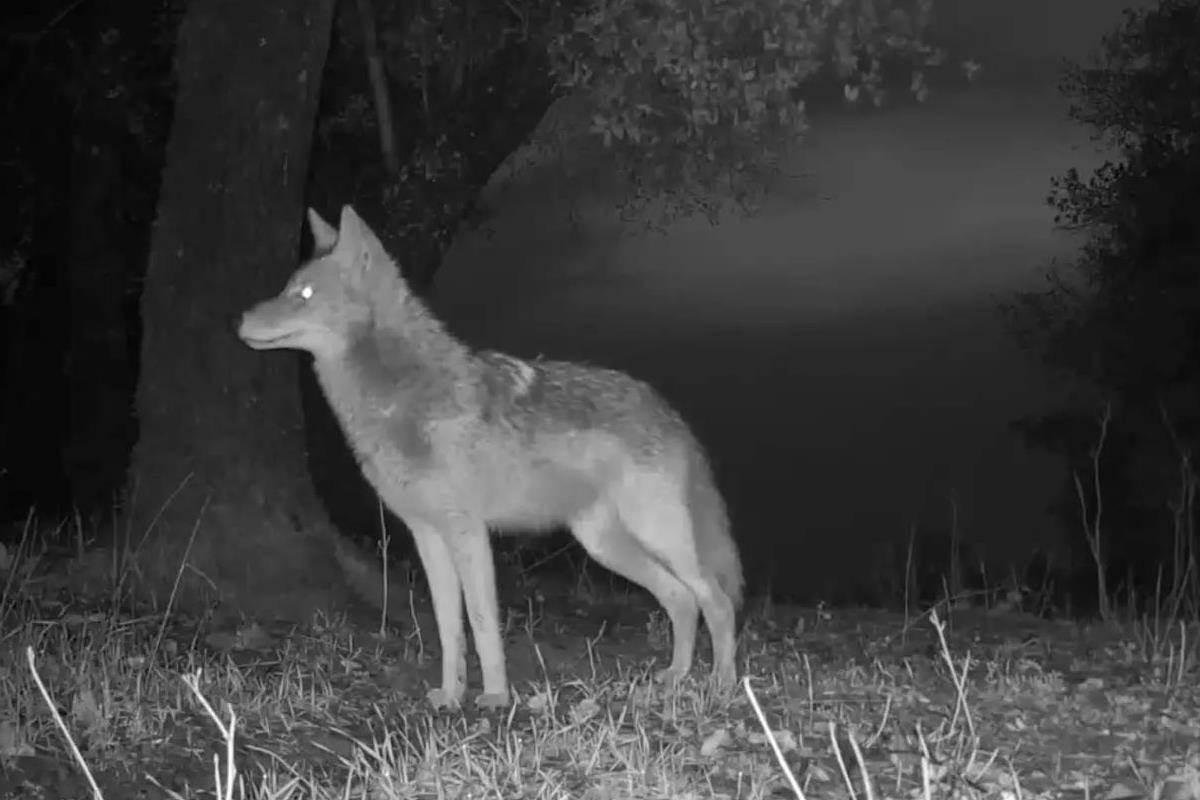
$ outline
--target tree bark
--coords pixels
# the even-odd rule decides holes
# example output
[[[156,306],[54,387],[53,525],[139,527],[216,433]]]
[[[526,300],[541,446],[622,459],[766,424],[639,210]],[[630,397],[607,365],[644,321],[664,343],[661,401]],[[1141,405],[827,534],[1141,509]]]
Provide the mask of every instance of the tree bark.
[[[96,133],[105,129],[96,124],[81,129],[72,146],[71,169],[75,176],[69,198],[70,240],[67,244],[69,278],[66,289],[70,335],[66,359],[65,376],[68,411],[62,458],[64,472],[70,484],[72,501],[81,512],[90,514],[112,508],[112,491],[118,488],[134,436],[129,404],[135,371],[125,341],[124,298],[127,272],[125,258],[114,235],[121,226],[114,217],[121,212],[118,154],[115,143]]]
[[[87,60],[90,67],[77,98],[69,163],[71,178],[67,198],[68,240],[65,245],[68,278],[65,289],[69,331],[65,375],[68,410],[62,460],[75,508],[87,515],[112,510],[113,492],[119,490],[136,431],[130,408],[136,377],[134,358],[126,343],[125,294],[131,282],[121,235],[125,216],[121,156],[125,137],[122,110],[107,98],[114,54],[97,36]]]
[[[298,356],[291,353],[253,353],[236,338],[232,323],[245,307],[279,291],[297,261],[304,192],[321,79],[331,32],[334,0],[282,0],[273,4],[236,0],[190,0],[179,34],[177,99],[141,305],[143,322],[141,373],[135,402],[141,433],[133,454],[129,488],[133,522],[128,544],[137,549],[146,589],[168,592],[178,572],[183,578],[176,601],[191,605],[216,593],[235,610],[296,619],[329,603],[335,582],[329,525],[304,465],[304,426],[297,381]]]
[[[166,83],[161,77],[174,52],[163,34],[175,32],[168,15],[152,0],[96,0],[68,17],[72,28],[59,33],[72,57],[56,68],[72,76],[63,86],[71,113],[68,187],[60,192],[65,207],[66,235],[59,231],[67,279],[62,282],[69,334],[64,372],[67,418],[55,420],[63,432],[62,468],[70,487],[70,499],[78,513],[107,523],[126,476],[137,431],[132,405],[136,387],[140,323],[132,319],[131,301],[137,299],[144,276],[149,231],[160,183],[162,153],[170,118]],[[62,160],[64,150],[54,149],[55,158]]]

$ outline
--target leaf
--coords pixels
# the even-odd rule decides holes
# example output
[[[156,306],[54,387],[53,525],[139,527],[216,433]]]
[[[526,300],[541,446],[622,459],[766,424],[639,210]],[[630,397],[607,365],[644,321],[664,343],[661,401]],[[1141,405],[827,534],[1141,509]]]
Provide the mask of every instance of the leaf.
[[[553,707],[552,699],[549,693],[541,690],[530,695],[526,703],[529,710],[537,712],[545,711]]]
[[[1173,776],[1165,780],[1159,793],[1159,800],[1200,800],[1200,775],[1193,770],[1185,774]]]
[[[571,707],[570,712],[571,719],[573,724],[578,724],[586,721],[592,718],[598,714],[600,710],[599,704],[593,699],[589,698],[585,698]]]
[[[711,757],[724,748],[727,743],[731,741],[732,737],[727,728],[721,727],[705,738],[699,749],[700,754],[705,757]]]
[[[75,694],[70,711],[70,717],[72,721],[84,734],[89,740],[95,737],[105,726],[105,719],[95,693],[89,688],[84,688]]]
[[[1129,782],[1117,781],[1104,796],[1104,800],[1130,800],[1146,796],[1150,793],[1147,788],[1136,782]]]
[[[256,621],[239,629],[237,635],[237,645],[239,649],[263,652],[271,650],[274,645],[274,638]]]
[[[790,730],[783,729],[772,731],[772,736],[783,752],[789,752],[798,749],[798,743],[795,735]],[[769,742],[767,736],[763,733],[752,733],[747,738],[750,743],[757,745],[764,745],[769,746]]]
[[[10,720],[0,720],[0,758],[31,756],[35,755],[34,749],[22,735],[15,723]]]

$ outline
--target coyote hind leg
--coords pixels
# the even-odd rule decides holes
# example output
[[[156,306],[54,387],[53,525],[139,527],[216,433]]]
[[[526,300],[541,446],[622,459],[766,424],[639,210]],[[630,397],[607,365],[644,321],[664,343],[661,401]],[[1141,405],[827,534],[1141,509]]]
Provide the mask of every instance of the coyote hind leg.
[[[699,610],[693,593],[663,566],[626,530],[612,507],[601,501],[569,522],[572,532],[592,557],[603,566],[649,591],[666,611],[672,627],[673,652],[670,666],[658,672],[657,679],[672,682],[685,676],[691,669]]]
[[[619,502],[618,511],[621,522],[638,544],[660,562],[676,581],[688,589],[694,603],[702,609],[713,647],[712,679],[720,686],[728,687],[736,683],[736,615],[732,600],[722,589],[711,571],[704,569],[691,513],[684,500],[687,491],[662,473],[648,473],[629,483],[629,488]]]

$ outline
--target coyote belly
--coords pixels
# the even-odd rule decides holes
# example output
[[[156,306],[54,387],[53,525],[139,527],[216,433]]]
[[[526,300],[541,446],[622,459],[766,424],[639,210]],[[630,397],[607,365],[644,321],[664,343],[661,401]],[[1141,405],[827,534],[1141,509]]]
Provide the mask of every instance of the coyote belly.
[[[319,382],[367,476],[387,506],[409,526],[429,582],[442,652],[442,684],[428,693],[434,706],[459,705],[466,691],[464,601],[482,667],[484,690],[475,702],[487,706],[508,705],[509,697],[489,530],[567,527],[596,561],[648,590],[666,610],[673,629],[673,658],[659,678],[673,681],[690,671],[699,616],[702,612],[713,643],[713,679],[726,686],[735,680],[735,617],[744,581],[725,508],[702,448],[678,413],[652,387],[621,372],[558,361],[526,361],[492,351],[472,351],[449,334],[410,290],[375,236],[347,205],[336,230],[309,210],[316,255],[293,275],[282,294],[246,312],[238,335],[255,349],[293,348],[310,351]],[[348,575],[364,575],[377,567],[341,545],[337,553]],[[369,581],[354,588],[376,602],[378,590]]]

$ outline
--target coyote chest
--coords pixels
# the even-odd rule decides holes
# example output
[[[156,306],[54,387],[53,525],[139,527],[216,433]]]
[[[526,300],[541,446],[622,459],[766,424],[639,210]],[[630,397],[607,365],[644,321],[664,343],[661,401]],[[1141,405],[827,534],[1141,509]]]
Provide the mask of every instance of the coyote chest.
[[[420,487],[424,479],[437,471],[437,466],[445,460],[443,451],[447,449],[446,439],[453,436],[453,425],[438,419],[422,409],[408,397],[376,397],[355,388],[353,384],[345,385],[335,380],[323,380],[327,396],[351,447],[367,479],[382,493],[386,490],[390,501],[405,498],[405,504],[419,503]]]

